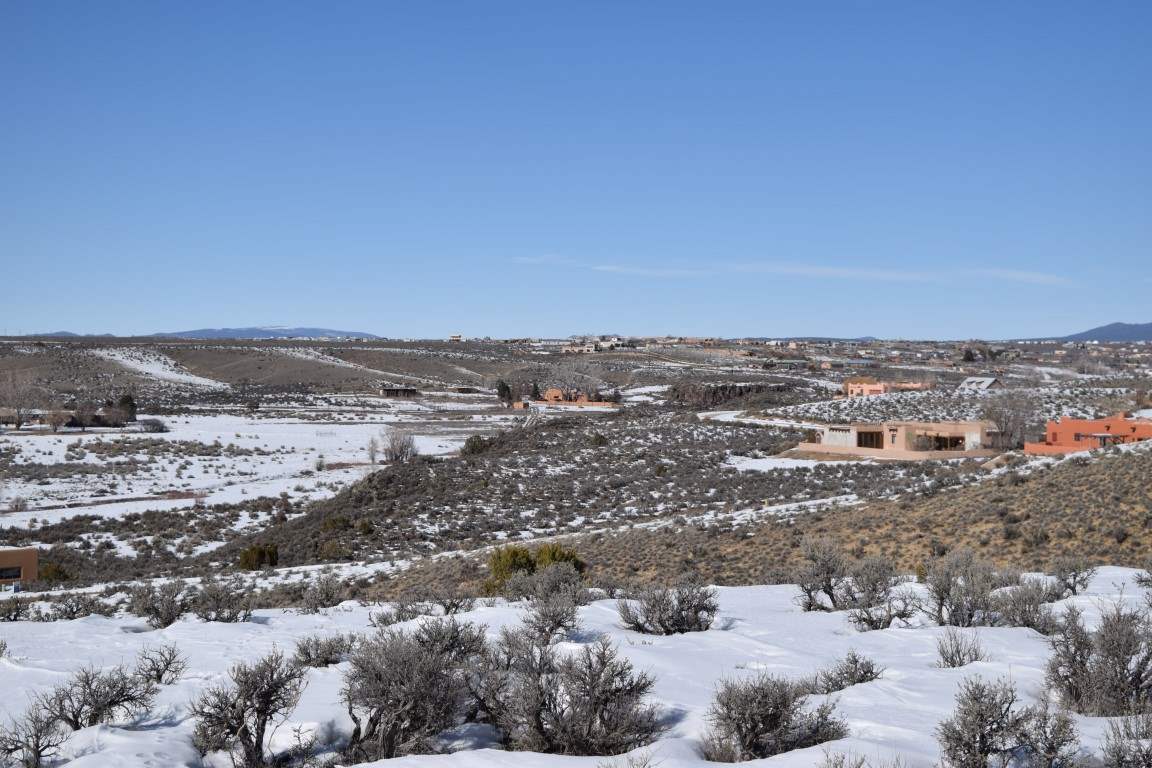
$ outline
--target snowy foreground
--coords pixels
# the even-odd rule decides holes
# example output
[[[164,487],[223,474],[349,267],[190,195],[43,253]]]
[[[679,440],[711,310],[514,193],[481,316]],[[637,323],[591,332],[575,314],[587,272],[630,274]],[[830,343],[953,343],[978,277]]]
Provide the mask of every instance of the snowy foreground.
[[[852,735],[845,739],[757,762],[777,766],[819,765],[826,752],[850,752],[876,760],[901,756],[909,767],[930,765],[939,757],[933,731],[951,712],[958,683],[969,675],[1012,679],[1025,705],[1041,694],[1048,646],[1042,635],[1025,628],[982,628],[977,631],[990,659],[956,669],[937,669],[936,640],[944,630],[931,625],[861,633],[850,627],[843,614],[804,613],[794,604],[795,588],[788,586],[719,588],[721,613],[710,631],[669,637],[644,636],[621,628],[613,601],[602,600],[580,609],[582,629],[561,647],[568,651],[605,634],[637,668],[655,676],[654,695],[672,726],[661,740],[633,755],[648,753],[663,768],[703,765],[698,749],[716,682],[724,678],[746,676],[762,671],[799,678],[835,663],[852,649],[887,667],[881,679],[850,687],[832,696]],[[188,657],[189,667],[177,684],[164,687],[148,720],[127,727],[98,726],[74,732],[61,754],[71,766],[193,766],[202,764],[190,741],[193,723],[185,714],[188,701],[208,686],[222,681],[233,662],[256,659],[276,647],[290,653],[299,637],[314,633],[369,632],[369,607],[349,602],[317,616],[282,610],[258,610],[250,622],[239,624],[205,623],[189,616],[164,630],[152,630],[136,616],[91,617],[65,622],[0,624],[0,638],[8,643],[8,656],[0,660],[0,718],[19,715],[33,691],[49,689],[82,665],[132,665],[140,648],[176,643]],[[467,731],[456,735],[449,746],[463,752],[387,760],[389,766],[535,766],[585,768],[626,764],[622,758],[564,757],[483,749]],[[307,671],[307,687],[297,710],[272,738],[274,748],[289,747],[294,725],[332,735],[351,729],[338,697],[345,664]],[[1086,594],[1057,603],[1081,606],[1090,627],[1116,599],[1142,606],[1144,592],[1132,583],[1132,569],[1101,568]],[[491,634],[522,619],[523,608],[501,603],[461,614],[460,618],[486,625]],[[1086,753],[1098,752],[1107,722],[1104,718],[1075,718]]]

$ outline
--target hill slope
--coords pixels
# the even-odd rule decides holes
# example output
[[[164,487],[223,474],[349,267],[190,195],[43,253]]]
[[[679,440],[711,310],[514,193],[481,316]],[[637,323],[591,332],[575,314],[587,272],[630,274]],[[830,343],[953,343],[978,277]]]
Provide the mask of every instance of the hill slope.
[[[1063,337],[1059,340],[1068,341],[1093,341],[1116,342],[1152,341],[1152,323],[1134,324],[1117,322],[1095,328],[1079,333]]]

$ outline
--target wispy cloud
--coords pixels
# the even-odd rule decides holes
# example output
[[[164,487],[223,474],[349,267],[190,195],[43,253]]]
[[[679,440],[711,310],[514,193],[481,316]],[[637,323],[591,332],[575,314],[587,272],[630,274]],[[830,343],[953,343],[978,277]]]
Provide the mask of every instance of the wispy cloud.
[[[787,262],[723,262],[700,266],[652,266],[618,263],[590,263],[555,255],[545,255],[537,257],[518,257],[513,260],[520,264],[564,267],[601,273],[664,279],[694,279],[753,274],[789,276],[815,279],[903,283],[950,283],[959,280],[978,278],[994,281],[1042,285],[1057,285],[1070,283],[1069,279],[1061,275],[1023,270],[996,268],[971,268],[955,270],[914,271],[886,268],[836,266]]]

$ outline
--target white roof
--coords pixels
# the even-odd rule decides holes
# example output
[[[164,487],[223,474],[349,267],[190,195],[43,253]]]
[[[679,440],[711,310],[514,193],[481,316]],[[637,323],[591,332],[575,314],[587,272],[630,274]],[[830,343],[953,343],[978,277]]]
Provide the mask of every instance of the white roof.
[[[964,389],[989,389],[999,381],[996,377],[968,377],[960,383],[959,388]]]

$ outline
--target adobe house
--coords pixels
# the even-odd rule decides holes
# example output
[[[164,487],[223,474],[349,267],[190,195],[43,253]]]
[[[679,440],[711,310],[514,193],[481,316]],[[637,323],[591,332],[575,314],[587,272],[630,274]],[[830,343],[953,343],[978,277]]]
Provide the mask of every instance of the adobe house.
[[[8,548],[0,547],[0,585],[7,585],[32,582],[38,577],[38,550],[34,548]]]
[[[1108,418],[1098,419],[1073,419],[1065,418],[1047,423],[1044,442],[1025,443],[1024,452],[1033,455],[1050,455],[1084,451],[1116,445],[1128,444],[1152,439],[1152,419],[1130,418],[1127,414],[1121,413]]]
[[[932,385],[928,382],[880,382],[870,377],[854,377],[845,381],[844,386],[845,395],[850,398],[879,395],[902,391],[916,391],[932,389]]]
[[[545,390],[538,401],[533,401],[526,399],[514,402],[511,406],[515,409],[528,409],[534,405],[551,406],[566,406],[615,407],[617,403],[606,401],[591,401],[586,393],[577,391],[566,391],[556,387],[552,387]]]
[[[815,433],[813,442],[800,443],[796,450],[865,458],[912,460],[991,457],[997,453],[992,447],[996,432],[994,425],[986,421],[945,422],[892,421],[880,423],[865,423],[824,426]]]

